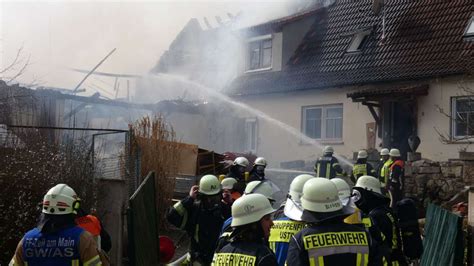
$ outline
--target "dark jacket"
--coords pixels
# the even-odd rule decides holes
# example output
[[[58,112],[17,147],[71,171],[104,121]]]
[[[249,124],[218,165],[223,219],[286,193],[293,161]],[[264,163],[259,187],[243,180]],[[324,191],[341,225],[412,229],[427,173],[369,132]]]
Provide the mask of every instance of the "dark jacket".
[[[241,240],[234,240],[226,245],[215,254],[213,262],[213,265],[223,266],[226,265],[246,265],[273,266],[277,265],[277,261],[275,256],[271,250],[266,246],[264,242],[252,242]],[[233,264],[230,263],[232,260]]]
[[[316,161],[315,165],[314,170],[316,174],[316,177],[323,177],[331,179],[337,176],[338,175],[343,175],[343,170],[338,161],[335,157],[331,156],[322,156]]]
[[[320,224],[312,224],[305,228],[295,235],[290,239],[289,249],[287,257],[287,265],[311,265],[310,261],[316,263],[321,260],[326,265],[358,265],[357,262],[364,266],[368,262],[372,265],[382,265],[376,263],[372,258],[370,249],[371,245],[371,240],[370,236],[362,226],[347,224],[340,220],[333,220],[333,221]]]
[[[227,218],[230,217],[230,208],[228,205],[221,203],[207,210],[201,200],[195,200],[189,196],[176,204],[168,211],[167,218],[169,222],[177,227],[186,231],[191,240],[190,253],[192,261],[198,261],[205,264],[211,264],[213,255],[218,239],[220,235],[220,229]]]
[[[387,261],[398,261],[400,265],[405,265],[405,260],[402,254],[400,236],[400,232],[396,218],[389,205],[390,199],[383,197],[377,197],[370,193],[364,194],[363,197],[367,197],[366,200],[367,203],[360,207],[363,214],[363,221],[370,217],[370,223],[363,222],[370,232],[375,235],[375,232],[379,232],[381,241],[381,248]]]

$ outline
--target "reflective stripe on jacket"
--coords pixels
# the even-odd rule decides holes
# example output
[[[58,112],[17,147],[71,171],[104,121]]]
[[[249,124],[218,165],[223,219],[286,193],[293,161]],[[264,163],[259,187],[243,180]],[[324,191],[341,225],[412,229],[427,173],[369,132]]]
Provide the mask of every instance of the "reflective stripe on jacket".
[[[291,237],[300,231],[305,227],[305,222],[291,221],[288,217],[284,216],[273,221],[274,224],[270,231],[269,244],[270,248],[274,252],[278,262],[278,265],[282,266],[286,264],[288,249],[289,244]]]
[[[368,265],[369,261],[369,253],[370,237],[366,231],[362,227],[354,225],[342,223],[334,224],[320,224],[305,228],[294,236],[290,242],[289,250],[287,260],[287,265]]]

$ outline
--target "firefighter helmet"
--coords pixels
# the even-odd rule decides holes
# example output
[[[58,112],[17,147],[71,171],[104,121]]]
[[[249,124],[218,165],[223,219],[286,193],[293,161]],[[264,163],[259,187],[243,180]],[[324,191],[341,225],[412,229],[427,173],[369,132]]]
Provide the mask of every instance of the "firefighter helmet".
[[[199,186],[199,193],[206,195],[215,195],[221,192],[221,185],[217,177],[213,175],[205,175],[200,179]]]
[[[233,203],[232,208],[232,218],[231,226],[233,227],[240,226],[253,223],[258,221],[266,215],[273,213],[275,211],[272,207],[268,199],[264,195],[254,193],[242,196]]]
[[[323,151],[325,155],[326,154],[331,153],[331,154],[334,153],[334,148],[331,146],[325,146]]]
[[[344,205],[346,205],[351,195],[351,192],[350,187],[346,181],[340,178],[334,178],[329,181],[331,181],[335,184],[338,191],[338,195],[340,200],[342,201]]]
[[[247,158],[243,157],[238,157],[234,160],[233,165],[237,165],[247,168],[249,164],[249,160],[248,162]]]
[[[361,150],[358,152],[357,159],[366,159],[368,156],[368,154],[366,150]]]
[[[267,162],[265,158],[261,157],[259,157],[254,161],[254,165],[260,165],[265,167],[267,166]]]
[[[399,149],[396,149],[394,148],[390,150],[389,155],[393,157],[399,157],[401,156],[400,153]]]
[[[44,197],[43,202],[43,207],[42,212],[47,214],[56,215],[62,215],[74,213],[79,209],[80,201],[76,193],[72,188],[65,184],[58,184],[49,190]]]
[[[335,184],[329,180],[325,178],[318,178],[318,177],[307,181],[304,185],[303,190],[303,194],[301,199],[302,207],[306,210],[314,212],[322,212],[320,213],[334,212],[342,209],[343,205],[339,198],[337,188]]]
[[[359,177],[355,186],[353,187],[355,188],[359,188],[364,189],[368,191],[374,192],[379,194],[382,195],[381,189],[381,185],[380,181],[376,178],[371,176],[363,176]]]
[[[221,185],[223,189],[233,189],[233,185],[238,182],[237,181],[235,178],[229,177],[228,178],[224,178],[221,182]]]
[[[245,194],[250,194],[257,193],[265,196],[267,199],[274,200],[273,195],[273,189],[271,185],[267,182],[263,181],[253,181],[249,183],[248,183],[245,189]]]

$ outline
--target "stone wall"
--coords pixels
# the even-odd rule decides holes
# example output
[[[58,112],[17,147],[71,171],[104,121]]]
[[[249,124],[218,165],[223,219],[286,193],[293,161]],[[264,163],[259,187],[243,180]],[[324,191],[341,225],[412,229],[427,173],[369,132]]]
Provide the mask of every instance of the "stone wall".
[[[414,197],[418,199],[425,204],[432,202],[440,205],[445,204],[451,204],[450,200],[457,195],[457,202],[467,200],[463,198],[467,193],[464,188],[473,184],[474,178],[474,161],[451,160],[446,162],[436,162],[424,159],[412,162],[407,162],[405,169],[405,196]]]

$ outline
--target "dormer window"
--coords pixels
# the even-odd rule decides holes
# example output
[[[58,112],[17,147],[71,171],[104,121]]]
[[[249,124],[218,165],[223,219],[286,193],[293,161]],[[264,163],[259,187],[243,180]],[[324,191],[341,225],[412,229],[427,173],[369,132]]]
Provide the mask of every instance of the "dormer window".
[[[346,51],[346,52],[350,53],[359,52],[362,50],[366,43],[370,35],[371,32],[370,28],[369,30],[365,30],[356,32],[353,36],[350,44]]]
[[[248,55],[249,53],[248,62],[248,71],[257,70],[261,70],[270,69],[272,65],[272,39],[270,34],[265,36],[261,36],[254,38],[248,40]]]
[[[468,25],[465,31],[465,32],[464,36],[467,37],[474,37],[474,15],[470,20]]]

